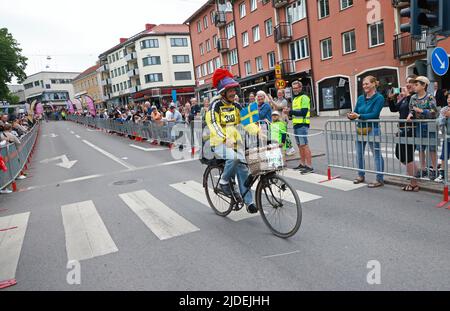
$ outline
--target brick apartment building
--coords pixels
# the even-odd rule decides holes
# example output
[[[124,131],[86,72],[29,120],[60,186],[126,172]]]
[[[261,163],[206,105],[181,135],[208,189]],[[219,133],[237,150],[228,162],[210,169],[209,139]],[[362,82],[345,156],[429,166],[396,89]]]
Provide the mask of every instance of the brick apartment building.
[[[341,115],[355,106],[357,97],[362,93],[362,78],[368,75],[375,75],[380,81],[380,91],[385,95],[393,88],[403,86],[406,76],[411,73],[427,74],[422,62],[426,59],[426,47],[424,43],[413,39],[407,34],[400,34],[400,24],[406,22],[400,18],[401,1],[383,0],[245,0],[239,1],[209,0],[186,21],[190,31],[196,82],[196,93],[198,97],[211,96],[214,92],[211,85],[212,73],[218,67],[226,67],[238,78],[242,86],[242,97],[247,98],[250,92],[262,89],[275,95],[275,65],[280,65],[289,90],[290,82],[300,78],[305,86],[305,91],[311,95],[314,112],[323,115]],[[450,88],[450,73],[438,80],[443,88]],[[450,51],[450,40],[443,40],[438,44]],[[374,3],[380,6],[379,17],[376,13]]]

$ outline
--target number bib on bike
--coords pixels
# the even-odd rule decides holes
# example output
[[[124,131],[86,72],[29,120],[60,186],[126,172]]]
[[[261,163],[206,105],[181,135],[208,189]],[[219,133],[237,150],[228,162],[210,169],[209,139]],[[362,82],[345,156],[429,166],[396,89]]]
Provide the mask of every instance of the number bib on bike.
[[[220,109],[221,125],[224,126],[235,125],[239,123],[239,119],[238,116],[239,110],[233,106],[231,107],[220,107]]]

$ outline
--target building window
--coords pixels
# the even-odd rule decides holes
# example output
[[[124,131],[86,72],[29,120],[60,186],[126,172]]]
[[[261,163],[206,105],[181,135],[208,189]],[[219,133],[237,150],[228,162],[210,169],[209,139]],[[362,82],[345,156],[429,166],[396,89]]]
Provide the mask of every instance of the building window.
[[[217,47],[217,35],[214,35],[212,41],[213,39],[213,45],[215,50]]]
[[[260,56],[255,59],[256,67],[257,72],[260,72],[264,70],[263,65],[263,61],[261,56]]]
[[[320,0],[318,1],[319,19],[320,19],[324,18],[328,16],[329,16],[330,12],[329,7],[329,0]]]
[[[221,66],[221,60],[218,56],[215,60],[215,69],[220,68]]]
[[[174,47],[186,47],[188,46],[188,42],[187,38],[171,38],[171,46]]]
[[[197,78],[201,78],[202,76],[201,70],[201,66],[197,66],[196,68],[196,72]]]
[[[214,71],[214,61],[212,60],[211,59],[208,63],[208,74],[212,74]]]
[[[237,49],[234,49],[228,53],[228,63],[230,66],[235,65],[239,62],[238,61]]]
[[[273,69],[275,66],[275,53],[273,52],[271,52],[267,54],[268,59],[269,69]]]
[[[172,56],[173,60],[173,63],[176,64],[188,63],[190,62],[190,58],[189,55],[174,55]]]
[[[352,6],[353,6],[353,0],[340,0],[341,8],[341,10],[347,9],[348,8]]]
[[[206,51],[209,52],[211,51],[211,46],[209,38],[206,42]]]
[[[265,21],[265,26],[266,36],[268,37],[273,35],[273,24],[272,19],[270,19]]]
[[[325,39],[320,42],[321,48],[321,54],[322,60],[332,58],[332,43],[331,38],[326,38],[328,39]]]
[[[346,32],[342,34],[343,46],[343,53],[346,54],[356,51],[356,45],[355,32],[353,29],[352,31]]]
[[[202,72],[203,76],[204,76],[208,75],[207,70],[207,64],[206,63],[202,65]]]
[[[161,82],[163,81],[163,77],[162,73],[152,73],[154,74],[149,74],[145,75],[145,82],[148,83],[157,82]]]
[[[242,18],[246,16],[246,6],[245,2],[244,2],[240,4],[239,7],[240,14],[240,18]]]
[[[202,29],[201,28],[201,21],[198,21],[197,24],[197,29],[198,33],[200,33]]]
[[[243,34],[242,32],[242,41],[243,47],[247,47],[249,44],[249,39],[248,32],[244,32]]]
[[[295,41],[290,44],[290,55],[291,59],[295,60],[299,60],[304,59],[309,57],[309,48],[308,39],[309,38],[305,37],[299,40]]]
[[[255,11],[257,8],[257,0],[250,0],[251,8],[251,12]]]
[[[204,55],[203,43],[202,42],[199,46],[200,51],[200,55]]]
[[[140,45],[141,47],[141,49],[152,48],[159,48],[159,43],[158,39],[149,39],[147,40],[141,41]]]
[[[161,63],[161,59],[160,56],[153,56],[149,57],[143,58],[143,66],[158,65],[162,64]]]
[[[252,74],[251,65],[251,61],[247,61],[244,63],[246,75],[248,76]]]
[[[175,72],[175,79],[176,81],[183,80],[190,80],[192,79],[191,72],[189,71],[185,71],[187,72]]]
[[[228,39],[234,38],[235,34],[234,22],[229,23],[226,27],[227,40]]]
[[[286,8],[286,18],[289,24],[290,23],[294,23],[305,18],[306,18],[306,13],[305,0],[300,0],[296,1],[287,7]]]
[[[34,84],[35,88],[36,87],[40,85],[39,81],[35,81]]]
[[[369,47],[374,47],[385,43],[384,34],[384,25],[383,21],[376,23],[368,26],[369,36]]]
[[[209,28],[208,27],[208,16],[204,16],[203,20],[204,28],[205,29]]]
[[[252,28],[253,37],[253,41],[256,42],[260,40],[260,34],[259,25],[256,26]]]

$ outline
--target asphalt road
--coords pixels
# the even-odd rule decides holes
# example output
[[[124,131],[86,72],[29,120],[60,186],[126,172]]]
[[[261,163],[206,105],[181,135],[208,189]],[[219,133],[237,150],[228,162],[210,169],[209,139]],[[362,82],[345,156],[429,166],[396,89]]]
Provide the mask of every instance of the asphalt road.
[[[187,153],[184,158],[173,158],[171,151],[91,129],[69,122],[42,123],[41,137],[27,179],[18,183],[21,192],[0,196],[0,226],[17,227],[0,233],[0,278],[15,278],[18,284],[4,290],[290,290],[450,290],[450,210],[434,208],[441,196],[428,193],[404,193],[391,186],[373,190],[363,187],[352,190],[352,184],[344,181],[322,184],[312,181],[293,178],[301,175],[291,171],[285,173],[296,189],[304,192],[309,201],[303,204],[303,223],[297,235],[285,241],[271,234],[259,215],[253,217],[221,218],[203,204],[204,196],[195,190],[201,182],[204,167]],[[68,259],[80,257],[81,284],[69,285],[66,277],[73,269],[67,267]],[[377,260],[381,268],[381,284],[371,285],[367,283],[368,261]],[[69,161],[78,161],[70,168],[58,167],[59,159],[45,164],[40,161],[66,155]],[[326,175],[326,157],[314,159],[318,174]],[[143,151],[129,144],[152,149]]]

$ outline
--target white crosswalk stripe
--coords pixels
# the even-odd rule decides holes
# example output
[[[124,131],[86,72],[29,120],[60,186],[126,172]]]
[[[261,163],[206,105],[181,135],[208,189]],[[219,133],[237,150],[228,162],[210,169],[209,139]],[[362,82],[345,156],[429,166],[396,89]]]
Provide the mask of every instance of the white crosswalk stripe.
[[[92,201],[86,201],[62,206],[61,210],[62,215],[66,241],[66,246],[68,261],[73,260],[85,260],[119,251],[111,237],[107,229],[99,215]]]
[[[188,181],[180,183],[169,185],[185,195],[196,201],[201,203],[205,206],[211,208],[206,198],[205,192],[202,184],[194,181]],[[244,207],[241,211],[233,212],[227,217],[234,221],[239,221],[257,216],[259,214],[249,214]]]
[[[164,240],[190,233],[201,230],[178,214],[145,190],[144,190],[118,195],[128,206],[144,223],[160,240]]]
[[[322,186],[325,187],[345,191],[349,191],[365,187],[365,185],[359,184],[354,184],[350,181],[338,178],[333,180],[324,182],[328,177],[324,175],[316,174],[312,173],[312,174],[303,175],[298,171],[292,169],[288,169],[283,171],[282,175],[286,177],[300,181]]]
[[[16,271],[25,235],[30,214],[30,212],[3,217],[0,217],[0,230],[5,230],[0,232],[0,282],[10,280],[15,278]]]
[[[192,181],[181,182],[183,183],[172,184],[171,186],[180,192],[194,200],[210,208],[210,206],[206,198],[205,191],[201,183],[196,182],[191,180]],[[234,221],[239,221],[245,219],[254,217],[260,214],[249,214],[245,208],[237,212],[233,212],[227,217]],[[305,203],[319,199],[323,198],[322,197],[309,193],[301,191],[296,191],[300,199],[301,203]],[[289,197],[284,197],[285,200],[289,201],[294,203],[296,201],[292,195]],[[254,191],[257,189],[255,184],[252,189]]]

